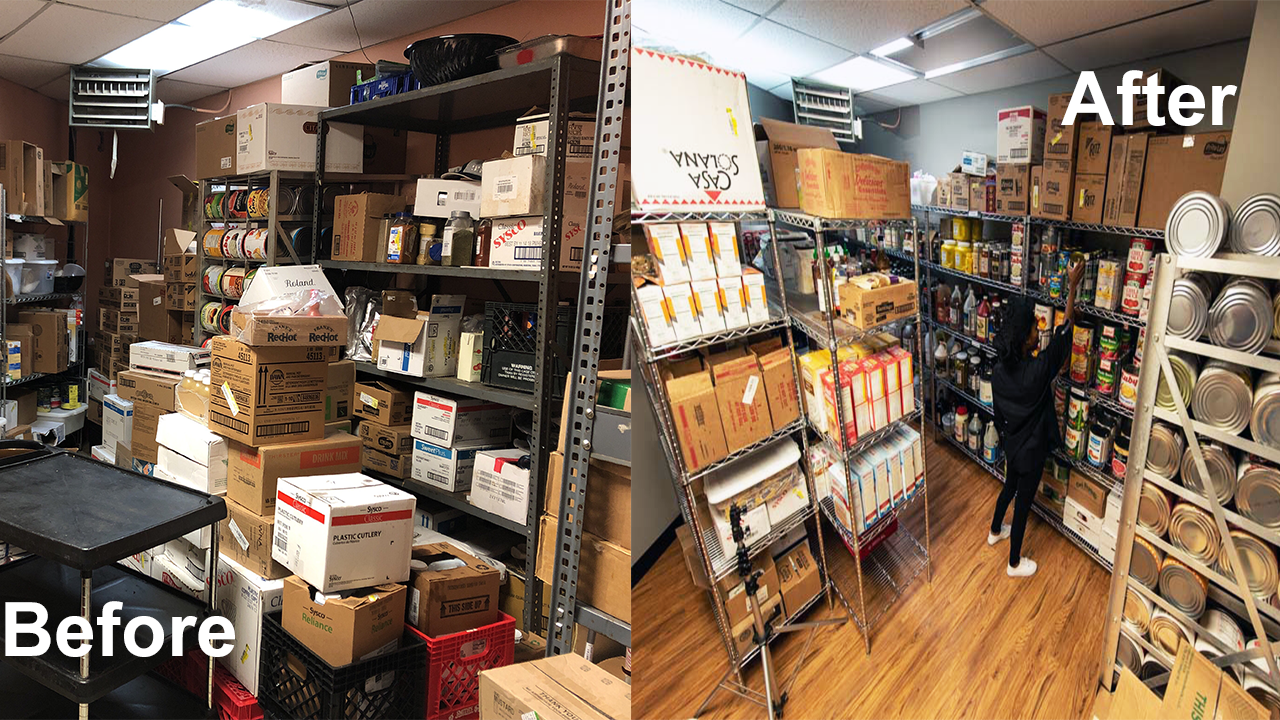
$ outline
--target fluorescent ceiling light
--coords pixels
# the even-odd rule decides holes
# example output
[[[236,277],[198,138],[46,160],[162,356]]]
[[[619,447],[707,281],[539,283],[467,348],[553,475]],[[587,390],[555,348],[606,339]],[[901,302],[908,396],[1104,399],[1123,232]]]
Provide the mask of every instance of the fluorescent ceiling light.
[[[1026,43],[979,57],[943,66],[926,72],[924,78],[929,79],[984,65],[1001,60],[1018,56],[1033,51],[1035,47]]]
[[[858,56],[833,67],[811,75],[812,79],[835,86],[847,87],[856,92],[865,92],[915,79],[919,75],[865,56]]]
[[[912,40],[906,37],[903,37],[890,42],[882,46],[872,50],[871,54],[882,57],[886,57],[912,46],[913,44]]]
[[[333,10],[292,0],[211,0],[174,21],[130,42],[94,61],[89,65],[151,69],[158,75],[164,75],[277,33]]]

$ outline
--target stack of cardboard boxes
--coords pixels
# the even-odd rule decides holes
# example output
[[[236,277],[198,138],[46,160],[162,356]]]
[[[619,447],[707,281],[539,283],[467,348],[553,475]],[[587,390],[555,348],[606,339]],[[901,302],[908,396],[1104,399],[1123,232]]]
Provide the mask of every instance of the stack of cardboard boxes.
[[[129,367],[129,346],[139,338],[141,285],[144,279],[149,282],[157,280],[157,267],[153,261],[134,258],[118,258],[112,260],[104,286],[98,289],[99,318],[95,346],[95,365],[99,374],[111,382],[115,382],[119,373]]]
[[[86,166],[68,161],[54,161],[47,159],[45,150],[34,144],[16,140],[0,141],[0,184],[6,189],[7,201],[4,213],[57,219],[66,222],[88,222],[88,170]]]

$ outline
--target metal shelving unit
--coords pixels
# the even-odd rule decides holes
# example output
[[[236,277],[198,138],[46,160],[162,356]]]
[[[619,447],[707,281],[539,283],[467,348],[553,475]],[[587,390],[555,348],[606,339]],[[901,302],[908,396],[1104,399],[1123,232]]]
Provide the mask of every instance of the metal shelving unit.
[[[433,277],[455,277],[536,283],[538,318],[555,318],[560,292],[560,247],[563,223],[564,174],[568,140],[565,130],[570,111],[595,109],[602,87],[601,62],[560,54],[533,62],[319,113],[316,171],[307,177],[314,182],[312,244],[305,256],[332,272],[412,273]],[[376,263],[345,263],[316,257],[325,190],[335,183],[409,181],[408,176],[342,175],[325,172],[327,124],[341,122],[435,134],[434,174],[438,177],[448,171],[451,135],[512,125],[532,107],[549,107],[543,236],[545,240],[541,269],[536,271],[512,271],[489,268],[452,268]],[[364,362],[357,369],[364,374],[390,378],[402,384],[485,399],[533,411],[530,479],[526,520],[517,530],[525,537],[527,555],[523,576],[536,579],[540,517],[544,504],[542,479],[558,440],[555,430],[561,406],[552,396],[557,387],[564,387],[565,378],[554,374],[555,322],[538,322],[536,336],[535,385],[532,393],[517,393],[448,378],[421,378],[381,372]],[[593,236],[588,239],[599,254],[584,259],[583,281],[603,287],[608,258],[608,240]],[[530,580],[526,582],[523,626],[527,632],[541,634],[542,583]],[[588,440],[578,419],[567,433],[571,447]],[[611,0],[609,34],[618,29],[612,22],[623,0]],[[597,132],[607,116],[622,112],[620,101],[597,120]],[[615,82],[616,60],[610,59],[608,82]],[[593,352],[598,352],[598,340],[591,340]],[[470,507],[461,508],[478,517]],[[629,46],[629,32],[623,37]]]
[[[1261,645],[1248,653],[1248,658],[1263,658],[1267,671],[1259,673],[1250,661],[1243,663],[1247,671],[1280,693],[1280,676],[1273,642],[1280,619],[1280,610],[1250,592],[1245,566],[1230,528],[1237,527],[1272,545],[1273,551],[1280,543],[1280,534],[1221,506],[1216,493],[1203,494],[1178,482],[1157,476],[1146,469],[1151,428],[1156,418],[1169,423],[1182,433],[1200,477],[1209,477],[1201,444],[1202,437],[1217,440],[1273,462],[1280,460],[1280,450],[1243,436],[1232,435],[1192,419],[1178,392],[1172,395],[1174,410],[1155,407],[1157,387],[1163,381],[1176,388],[1169,353],[1174,350],[1196,354],[1202,358],[1221,357],[1263,370],[1280,366],[1280,360],[1263,355],[1253,355],[1168,335],[1166,331],[1174,282],[1186,272],[1207,270],[1231,276],[1243,276],[1271,280],[1280,278],[1280,259],[1254,256],[1221,255],[1211,258],[1189,258],[1163,254],[1157,258],[1148,327],[1139,382],[1117,540],[1116,569],[1112,579],[1099,675],[1100,682],[1109,689],[1114,683],[1122,611],[1127,591],[1139,585],[1129,574],[1135,536],[1188,567],[1209,582],[1208,597],[1248,621],[1250,629]],[[1137,524],[1138,506],[1144,483],[1151,483],[1180,500],[1209,511],[1222,542],[1221,552],[1231,559],[1232,572],[1223,573],[1221,559],[1213,568],[1203,564],[1173,543]],[[1136,590],[1165,610],[1173,609],[1159,595],[1144,588]],[[1181,613],[1174,614],[1178,620],[1192,621]],[[1200,637],[1212,638],[1214,633],[1203,631]],[[1191,621],[1188,628],[1203,629]]]
[[[817,290],[826,298],[824,313],[817,311],[817,298],[811,301],[807,296],[792,298],[787,295],[779,251],[775,246],[773,253],[775,275],[784,306],[792,321],[792,329],[804,333],[819,347],[827,349],[835,359],[839,348],[903,322],[914,322],[917,348],[923,348],[922,316],[918,302],[915,315],[867,330],[859,329],[839,318],[830,310],[836,306],[836,295],[831,276],[825,272]],[[832,579],[831,587],[863,634],[865,651],[870,654],[871,632],[883,612],[872,613],[877,597],[875,580],[883,575],[892,578],[900,575],[908,583],[919,574],[903,571],[903,564],[914,562],[912,553],[888,553],[886,558],[868,563],[862,552],[885,519],[861,533],[851,532],[834,521],[834,513],[824,514],[845,542],[854,557],[856,596],[856,609],[846,598],[852,595],[852,587],[848,594]],[[770,238],[779,238],[778,225],[785,225],[811,233],[816,243],[816,256],[824,256],[827,244],[835,239],[830,233],[891,224],[910,230],[919,248],[919,228],[914,220],[852,219],[826,219],[788,210],[769,210]],[[853,487],[857,484],[849,459],[886,436],[896,428],[924,418],[922,406],[887,426],[851,443],[831,439],[819,428],[809,427],[834,456],[843,458],[845,471],[845,497],[854,497]],[[913,544],[922,551],[924,568],[931,582],[931,565],[927,481],[927,448],[921,444],[926,468],[915,495],[923,500],[925,539],[923,547],[901,523],[895,526],[893,542]],[[842,373],[834,372],[834,394],[841,398],[844,394]],[[843,403],[836,403],[838,428],[847,427]],[[804,458],[809,461],[809,436],[802,432]],[[799,356],[793,355],[796,380],[802,377]],[[916,276],[921,278],[918,251],[912,265]],[[904,502],[889,515],[895,519],[908,502]],[[891,597],[900,597],[902,587],[889,583],[896,591]],[[811,488],[811,501],[819,501]]]

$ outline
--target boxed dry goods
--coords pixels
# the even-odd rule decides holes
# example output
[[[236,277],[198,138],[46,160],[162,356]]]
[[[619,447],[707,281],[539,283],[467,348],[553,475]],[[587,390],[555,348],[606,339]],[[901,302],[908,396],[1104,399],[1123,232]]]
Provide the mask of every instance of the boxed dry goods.
[[[132,434],[134,410],[134,402],[124,399],[114,394],[110,394],[104,397],[103,406],[103,427],[102,436],[104,445],[114,452],[117,443],[129,448],[132,441]]]
[[[99,309],[99,327],[103,332],[120,335],[137,335],[139,330],[139,312],[121,312],[108,307],[104,307]]]
[[[384,214],[402,212],[406,204],[404,199],[397,195],[363,193],[338,196],[334,202],[334,223],[331,258],[335,260],[370,262],[384,262],[386,248],[379,245],[379,227]]]
[[[412,416],[412,433],[414,437],[444,447],[473,446],[477,443],[492,442],[505,442],[511,438],[511,407],[480,400],[417,391],[415,395]]]
[[[316,106],[323,109],[346,106],[350,101],[352,86],[358,84],[360,78],[367,80],[374,76],[374,66],[370,64],[330,60],[306,66],[281,75],[281,102],[288,104]]]
[[[518,119],[516,125],[512,153],[517,156],[533,154],[546,155],[549,136],[549,115],[545,112],[534,112]],[[564,134],[566,146],[566,157],[573,159],[591,159],[593,150],[595,119],[590,113],[570,112],[566,123],[561,125],[560,130]]]
[[[275,514],[259,515],[233,501],[226,502],[227,517],[219,523],[219,551],[256,575],[268,579],[278,579],[290,575],[289,570],[271,557],[275,523]]]
[[[377,449],[383,452],[397,455],[411,453],[414,444],[410,425],[385,426],[375,422],[367,421],[359,424],[358,433],[365,446]]]
[[[67,316],[64,312],[48,310],[20,311],[18,318],[20,323],[31,326],[33,337],[33,357],[32,367],[35,372],[44,373],[56,373],[66,369],[69,362],[69,350],[67,330]]]
[[[793,616],[807,603],[815,598],[822,591],[822,581],[806,540],[777,559],[775,565],[783,602],[784,616]]]
[[[542,264],[543,236],[543,217],[539,216],[495,218],[491,225],[489,263],[491,267],[519,269],[540,269]],[[566,269],[562,261],[561,269]]]
[[[700,358],[694,358],[669,363],[660,370],[666,388],[676,425],[675,429],[686,469],[692,472],[724,458],[729,452],[716,398],[716,389],[709,370]]]
[[[400,479],[407,479],[412,476],[413,458],[412,453],[396,454],[389,454],[364,444],[361,449],[361,465],[363,469],[380,473]]]
[[[1001,214],[1020,215],[1028,214],[1029,208],[1030,174],[1031,166],[1023,164],[998,164],[996,168],[996,212]]]
[[[116,258],[111,260],[111,264],[107,280],[108,284],[113,287],[128,287],[128,278],[132,275],[155,275],[158,271],[158,267],[153,261],[130,258]],[[131,287],[137,287],[136,283]]]
[[[1075,172],[1080,175],[1098,175],[1107,173],[1112,134],[1112,126],[1099,122],[1085,122],[1080,124],[1079,138],[1075,160],[1076,165]]]
[[[997,141],[996,164],[1037,164],[1042,161],[1043,155],[1047,115],[1044,110],[1029,105],[999,110],[997,114]]]
[[[367,587],[376,584],[406,582],[409,577],[409,556],[412,542],[414,499],[412,495],[358,473],[280,478],[277,487],[276,523],[272,557],[324,593]]]
[[[487,161],[483,165],[481,188],[481,203],[480,216],[490,218],[534,215],[543,210],[546,175],[546,156],[537,154],[517,156]]]
[[[209,366],[211,355],[210,349],[155,341],[132,343],[129,348],[129,359],[131,368],[164,372],[177,374]]]
[[[480,205],[481,185],[480,181],[425,178],[417,181],[413,215],[419,217],[449,218],[454,211],[468,212],[473,218],[480,218]]]
[[[498,591],[501,583],[499,570],[446,542],[415,546],[412,552],[412,568],[409,586],[408,611],[406,616],[410,624],[432,637],[460,632],[490,624],[498,620]],[[446,569],[431,569],[432,565],[437,563],[456,564],[447,561],[461,561],[463,565]]]
[[[948,174],[944,179],[942,184],[946,187],[946,206],[953,209],[966,211],[970,209],[969,202],[970,198],[969,187],[969,179],[968,175],[960,171],[960,166],[957,166],[954,171]]]
[[[3,350],[7,368],[12,370],[14,362],[20,367],[20,376],[26,376],[35,372],[34,367],[35,348],[34,327],[24,324],[14,323],[6,325],[5,336],[6,340],[20,343],[20,349],[11,357],[7,347]]]
[[[836,150],[803,148],[798,150],[801,175],[801,208],[807,213],[824,217],[894,219],[910,217],[909,167],[907,163],[897,162],[876,156],[845,153]]]
[[[226,336],[217,336],[212,343],[212,386],[218,389],[212,395],[209,419],[209,426],[229,438],[255,446],[272,445],[322,438],[324,434],[324,401],[328,377],[325,349],[317,347],[252,347]]]
[[[735,626],[752,617],[744,584],[736,572],[720,581],[719,586],[724,599],[724,607],[731,626]],[[756,601],[761,608],[765,607],[771,599],[777,597],[780,589],[777,569],[770,553],[763,553],[752,562],[753,570],[760,572]]]
[[[158,448],[157,465],[179,484],[210,494],[225,494],[227,486],[227,447],[225,439],[209,431],[203,424],[180,413],[169,413],[158,418],[156,437]]]
[[[262,103],[236,111],[236,175],[271,170],[314,172],[317,154],[318,108],[313,106]],[[363,173],[364,138],[362,126],[345,123],[329,123],[327,127],[325,172]]]
[[[196,250],[196,234],[190,231],[173,228],[165,230],[163,269],[166,281],[172,283],[195,283],[199,281],[199,265]]]
[[[258,694],[260,650],[262,646],[262,623],[264,614],[280,611],[283,607],[283,581],[279,579],[266,579],[237,563],[232,555],[220,560],[220,569],[226,569],[218,574],[221,612],[231,622],[234,629],[233,651],[219,659],[219,663],[224,667],[252,694]]]
[[[626,622],[631,622],[630,566],[631,554],[627,549],[585,531],[581,538],[579,563],[578,600]],[[555,516],[543,515],[540,520],[537,567],[537,578],[550,583],[554,569],[555,548],[557,543],[557,520]]]
[[[530,503],[530,470],[519,466],[520,459],[529,453],[515,449],[488,449],[475,452],[469,500],[474,506],[522,525],[526,522]],[[419,443],[415,443],[415,473],[417,462]]]
[[[480,717],[490,720],[520,720],[527,717],[560,718],[573,718],[577,720],[622,720],[631,718],[631,686],[618,680],[607,671],[576,654],[567,654],[481,671],[479,689]]]
[[[224,117],[211,119],[198,123],[195,129],[196,179],[200,180],[225,177],[236,174],[236,115],[229,115]]]
[[[1073,125],[1063,125],[1063,120],[1071,99],[1072,93],[1049,95],[1043,146],[1043,159],[1048,160],[1070,160],[1076,157],[1076,140],[1080,125],[1078,115]]]
[[[768,403],[773,428],[776,432],[789,425],[799,418],[799,404],[796,389],[792,349],[782,347],[780,337],[752,344],[749,348],[757,357]]]
[[[390,583],[363,588],[357,593],[343,593],[332,596],[320,596],[321,603],[314,597],[312,588],[296,575],[284,579],[282,626],[291,635],[331,666],[338,667],[397,648],[404,629],[406,591],[404,586]]]
[[[184,283],[170,282],[166,288],[164,308],[168,310],[184,311],[195,311],[198,296],[196,283]]]
[[[117,394],[121,397],[139,404],[146,405],[169,412],[176,410],[176,387],[182,378],[174,375],[140,370],[128,370],[119,374],[117,381]]]
[[[875,273],[852,278],[838,289],[841,306],[846,320],[859,329],[868,329],[915,314],[917,291],[915,282],[880,273]]]
[[[69,161],[53,163],[52,191],[53,199],[51,214],[61,220],[71,222],[88,222],[89,199],[88,192],[88,184],[89,174],[87,166]]]
[[[1041,168],[1033,168],[1032,197],[1032,214],[1037,217],[1060,220],[1069,220],[1073,198],[1072,193],[1074,175],[1071,161],[1046,161]]]
[[[448,492],[462,492],[472,488],[473,471],[477,453],[482,450],[502,448],[506,443],[497,444],[486,442],[460,447],[443,447],[415,439],[412,450],[412,478]]]
[[[586,505],[583,517],[583,529],[629,550],[631,546],[631,472],[627,467],[592,459],[589,468],[590,502]],[[556,451],[549,454],[544,510],[549,515],[558,515],[562,490],[561,484],[565,459],[561,452]]]
[[[382,381],[375,381],[366,383],[357,383],[354,389],[355,413],[357,417],[383,425],[395,425],[410,422],[413,411],[412,407],[413,399],[410,391]]]
[[[1155,84],[1163,86],[1168,92],[1158,95],[1156,99],[1156,110],[1161,117],[1166,118],[1166,127],[1168,127],[1168,98],[1173,89],[1186,83],[1163,68],[1155,68],[1144,71],[1143,76],[1134,84],[1139,85],[1146,85],[1150,78],[1155,77]],[[1144,93],[1139,93],[1133,96],[1133,122],[1123,127],[1127,130],[1144,129],[1152,128],[1148,118],[1148,96]],[[1122,118],[1117,114],[1115,120],[1119,123]]]
[[[404,318],[382,315],[373,336],[378,343],[377,365],[381,369],[418,377],[450,377],[456,374],[459,355],[459,341],[460,327],[466,295],[432,295],[429,311],[418,311],[416,318]]]
[[[1231,131],[1217,131],[1190,135],[1166,136],[1152,136],[1148,139],[1137,223],[1141,227],[1164,227],[1170,212],[1177,199],[1188,192],[1203,190],[1215,195],[1220,192],[1231,139]]]
[[[1102,222],[1107,225],[1131,227],[1136,225],[1143,180],[1149,134],[1143,133],[1113,136],[1109,162],[1105,202]]]
[[[309,475],[355,473],[360,471],[360,440],[344,431],[327,432],[322,440],[300,442],[256,448],[232,441],[228,448],[228,486],[227,497],[258,515],[266,515],[273,512],[277,499],[277,482],[279,478]]]
[[[355,377],[355,363],[350,359],[329,363],[328,378],[325,400],[325,423],[351,419],[352,414],[352,404],[354,395]]]
[[[766,390],[760,387],[762,380],[756,357],[744,348],[737,347],[709,356],[707,360],[715,387],[715,394],[727,447],[732,452],[758,441],[772,434],[773,430]]]
[[[799,208],[799,164],[797,153],[798,148],[825,148],[835,150],[840,149],[830,129],[783,122],[761,117],[755,127],[756,151],[768,204],[772,207],[785,208]]]
[[[341,301],[318,265],[258,267],[253,281],[245,291],[231,318],[232,334],[245,344],[258,346],[339,346],[346,343],[348,322]],[[336,356],[325,359],[337,360]]]
[[[8,191],[8,203],[7,212],[29,215],[44,215],[44,178],[42,170],[44,159],[44,150],[34,144],[13,140],[0,142],[0,184]]]
[[[1098,224],[1102,222],[1107,175],[1085,175],[1077,174],[1074,179],[1073,201],[1071,208],[1071,221],[1081,223]]]
[[[117,287],[111,286],[99,287],[98,296],[99,305],[123,312],[138,313],[138,289],[121,286]]]

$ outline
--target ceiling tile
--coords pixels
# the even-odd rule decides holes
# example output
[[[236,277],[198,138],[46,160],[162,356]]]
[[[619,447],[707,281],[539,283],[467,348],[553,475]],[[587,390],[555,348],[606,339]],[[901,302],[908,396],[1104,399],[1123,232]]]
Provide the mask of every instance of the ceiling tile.
[[[6,2],[0,2],[0,37],[7,35],[29,19],[38,11],[47,4],[41,0],[10,0]]]
[[[963,94],[974,94],[1036,82],[1069,74],[1067,69],[1042,52],[1035,51],[935,78],[930,81]]]
[[[789,101],[794,101],[793,88],[792,84],[789,79],[788,81],[772,88],[768,91],[772,94]]]
[[[765,19],[736,40],[710,49],[710,55],[716,65],[745,72],[749,80],[763,87],[772,87],[793,77],[802,77],[843,62],[850,57],[850,53],[836,46],[807,37],[796,31]]]
[[[155,98],[167,104],[185,104],[221,93],[225,96],[226,88],[202,84],[191,83],[174,80],[166,77],[159,80],[155,88]]]
[[[1116,26],[1190,4],[1197,0],[1108,0],[1104,2],[1089,2],[1083,9],[1081,0],[1038,0],[1032,3],[1025,0],[987,0],[979,7],[1034,44],[1042,46]]]
[[[167,23],[204,4],[208,0],[57,0],[61,3],[88,9]]]
[[[902,103],[893,102],[889,102],[864,95],[859,95],[854,98],[855,115],[877,113],[893,109],[902,105]]]
[[[709,52],[728,45],[741,35],[759,20],[758,16],[718,0],[701,0],[697,2],[686,0],[642,0],[633,4],[633,23],[647,31],[648,35],[660,38],[685,53]]]
[[[0,77],[29,88],[39,88],[54,79],[62,75],[68,74],[69,65],[4,55],[0,55]]]
[[[323,61],[338,55],[335,51],[306,48],[265,40],[258,40],[236,49],[165,76],[168,79],[224,87],[234,87],[275,75],[280,75],[302,65]]]
[[[890,103],[895,107],[907,105],[916,105],[959,97],[961,93],[928,80],[921,79],[879,89],[871,93],[857,96],[856,102],[868,96],[872,99]]]
[[[758,15],[764,16],[769,11],[780,4],[781,0],[724,0],[733,5]]]
[[[367,47],[456,20],[503,5],[512,0],[364,0],[357,4],[353,3],[350,10],[340,4],[337,10],[300,24],[270,37],[273,41],[342,52],[353,52],[359,49],[361,42]],[[359,40],[353,25],[352,14],[359,33]]]
[[[159,27],[163,23],[93,11],[75,7],[54,4],[50,6],[22,28],[0,43],[0,53],[33,59],[72,64],[83,64],[100,56]]]
[[[1044,50],[1074,71],[1091,70],[1247,37],[1251,35],[1255,5],[1251,0],[1215,0],[1083,37],[1048,46]]]
[[[36,89],[39,93],[48,97],[65,102],[69,101],[69,89],[70,77],[68,72]]]
[[[783,5],[769,14],[770,19],[855,52],[867,52],[888,42],[906,35],[971,5],[963,0],[909,0],[861,2],[855,4],[822,0],[787,0]]]

